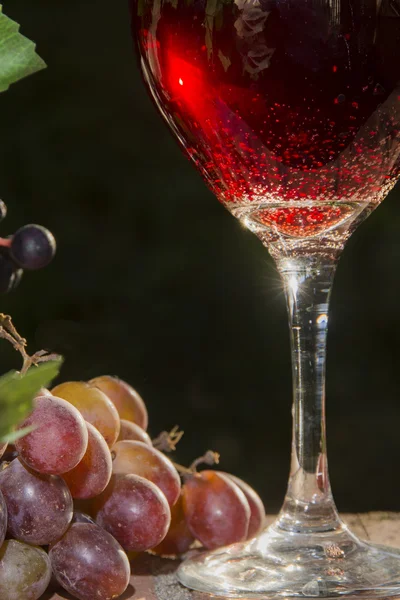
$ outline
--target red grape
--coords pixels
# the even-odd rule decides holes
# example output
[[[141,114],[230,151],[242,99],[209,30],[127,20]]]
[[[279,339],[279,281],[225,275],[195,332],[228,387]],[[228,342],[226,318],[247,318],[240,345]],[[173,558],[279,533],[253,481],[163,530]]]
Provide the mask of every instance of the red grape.
[[[74,523],[65,534],[51,549],[49,555],[53,571],[57,580],[61,586],[79,600],[111,600],[120,596],[126,589],[129,583],[130,575],[130,567],[128,559],[118,542],[108,533],[96,525],[80,523]]]
[[[6,502],[8,515],[8,535],[27,543],[34,545],[48,545],[60,538],[69,526],[73,513],[73,502],[67,486],[61,477],[52,475],[43,475],[36,473],[22,464],[18,459],[16,459],[0,472],[0,489]]]
[[[35,398],[33,411],[18,427],[23,428],[30,426],[35,426],[34,431],[15,441],[15,446],[22,460],[31,468],[41,473],[59,475],[71,470],[80,462],[86,451],[88,443],[88,434],[84,419],[77,409],[64,399],[51,396],[43,396]]]
[[[25,544],[12,539],[4,542],[0,550],[0,596],[1,600],[36,600],[40,598],[46,589],[50,581],[51,575],[51,569],[49,557],[43,549]]]
[[[227,476],[242,490],[249,504],[251,512],[248,535],[248,539],[250,539],[257,535],[263,527],[265,523],[265,510],[264,505],[261,499],[254,489],[245,482],[237,477],[227,473],[223,474]]]
[[[247,537],[250,519],[250,508],[245,496],[238,486],[227,477],[221,473],[213,471],[203,471],[187,479],[183,487],[183,501],[185,514],[188,526],[193,535],[197,539],[207,548],[211,549],[237,542],[244,541]]]
[[[100,390],[84,382],[65,382],[55,387],[51,392],[55,395],[65,399],[77,408],[87,422],[89,422],[97,428],[103,436],[111,449],[118,437],[120,429],[120,420],[117,409],[108,397]]]
[[[171,520],[171,513],[167,500],[159,488],[151,482],[139,476],[130,474],[128,475],[113,475],[110,484],[102,494],[94,500],[97,524],[113,535],[127,551],[145,551],[158,545],[166,537]]]
[[[129,421],[133,421],[143,429],[147,431],[148,423],[148,413],[144,402],[139,393],[127,383],[115,377],[106,375],[92,379],[89,383],[102,391],[109,397],[116,407],[121,418]]]
[[[131,441],[122,441],[116,443],[113,449],[113,474],[135,474],[145,478],[157,485],[165,495],[170,505],[173,506],[179,497],[181,486],[180,477],[171,461],[166,456],[156,449],[141,442]]]
[[[177,556],[187,552],[195,540],[187,525],[183,507],[183,496],[181,495],[176,503],[171,510],[171,524],[167,534],[163,541],[156,547],[152,549],[153,552],[161,556]]]
[[[112,472],[112,460],[110,451],[104,438],[94,426],[89,423],[86,423],[89,436],[88,444],[86,452],[82,459],[76,467],[63,475],[63,478],[66,482],[73,498],[87,499],[98,495],[105,489],[110,480]]]
[[[7,529],[7,507],[2,493],[0,490],[0,548],[3,543],[6,535]]]
[[[147,432],[135,423],[121,418],[121,427],[119,436],[117,441],[124,441],[128,440],[135,441],[139,441],[144,443],[152,447],[152,442],[150,437]]]

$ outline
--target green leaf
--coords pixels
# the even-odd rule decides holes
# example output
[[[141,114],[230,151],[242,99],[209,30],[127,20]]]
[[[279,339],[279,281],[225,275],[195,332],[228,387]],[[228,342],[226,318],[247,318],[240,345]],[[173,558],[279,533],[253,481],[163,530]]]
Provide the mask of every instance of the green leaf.
[[[41,388],[47,386],[59,373],[63,360],[61,357],[60,359],[44,362],[37,366],[31,367],[24,376],[16,371],[11,371],[0,377],[0,442],[8,441],[10,433],[15,426],[19,423],[31,412],[33,399]]]
[[[2,7],[0,4],[0,92],[6,91],[11,84],[46,67],[44,62],[35,51],[35,43],[30,40],[19,33],[19,25],[7,17],[2,11]]]
[[[32,425],[27,427],[13,431],[8,434],[7,434],[1,438],[1,442],[4,443],[10,443],[12,444],[17,440],[32,432],[32,431],[36,429],[36,426]]]

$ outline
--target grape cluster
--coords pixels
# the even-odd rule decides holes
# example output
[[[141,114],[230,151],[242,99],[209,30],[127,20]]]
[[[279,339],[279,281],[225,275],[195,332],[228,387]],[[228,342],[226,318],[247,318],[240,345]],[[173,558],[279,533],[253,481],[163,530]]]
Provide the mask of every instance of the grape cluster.
[[[130,560],[134,561],[137,553],[148,551],[161,556],[180,556],[196,545],[210,549],[251,538],[262,529],[265,518],[264,504],[254,490],[238,478],[216,470],[196,471],[197,462],[189,469],[176,465],[157,446],[162,435],[153,442],[147,432],[148,414],[143,400],[130,385],[115,377],[103,376],[87,382],[65,382],[50,391],[42,389],[34,401],[33,411],[17,428],[33,427],[32,431],[16,441],[14,447],[0,446],[1,467],[0,473],[0,600],[38,600],[53,579],[75,598],[82,600],[111,600],[123,594],[130,580]]]
[[[24,270],[35,270],[40,269],[48,265],[53,258],[56,250],[56,243],[53,235],[45,228],[39,225],[31,224],[21,227],[14,235],[4,239],[0,237],[0,293],[8,293],[17,287],[22,277]],[[5,203],[0,200],[0,222],[6,217],[7,211]]]

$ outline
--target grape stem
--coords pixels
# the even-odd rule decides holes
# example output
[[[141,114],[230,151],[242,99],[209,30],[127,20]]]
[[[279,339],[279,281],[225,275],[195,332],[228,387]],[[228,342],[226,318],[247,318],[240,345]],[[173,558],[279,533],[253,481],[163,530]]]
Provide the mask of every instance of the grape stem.
[[[201,464],[205,464],[211,466],[219,463],[220,458],[220,454],[214,451],[208,450],[203,456],[198,458],[191,464],[189,468],[183,466],[174,462],[173,463],[178,472],[185,478],[191,477],[197,473],[197,467]]]
[[[6,238],[0,238],[0,247],[10,247],[12,242],[12,239],[10,238],[4,239]]]
[[[193,472],[197,472],[197,466],[201,464],[205,464],[211,466],[216,465],[214,464],[219,464],[220,456],[220,454],[211,450],[208,450],[203,456],[196,459],[191,465],[189,469]]]
[[[17,331],[10,316],[0,313],[0,337],[10,342],[16,351],[17,351],[21,354],[23,361],[23,365],[20,372],[21,375],[26,374],[30,367],[38,365],[40,363],[58,359],[60,355],[49,353],[43,349],[35,353],[31,356],[26,352],[27,341]]]
[[[179,430],[179,426],[177,424],[170,432],[164,431],[159,434],[152,442],[153,447],[160,451],[165,452],[172,452],[176,450],[176,447],[184,435],[184,431]]]

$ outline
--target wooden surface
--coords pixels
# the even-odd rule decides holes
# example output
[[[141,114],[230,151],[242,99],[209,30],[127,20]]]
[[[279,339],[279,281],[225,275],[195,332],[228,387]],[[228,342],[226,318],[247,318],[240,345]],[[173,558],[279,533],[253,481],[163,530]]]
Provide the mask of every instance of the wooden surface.
[[[124,595],[118,600],[207,600],[215,597],[188,591],[178,584],[175,577],[175,572],[178,562],[159,558],[145,554],[132,561],[132,574],[131,583]],[[391,546],[400,547],[400,513],[381,513],[342,515],[344,519],[354,533],[362,539]],[[73,600],[72,596],[62,590],[46,592],[40,600]],[[269,521],[273,521],[273,517],[268,517]]]

